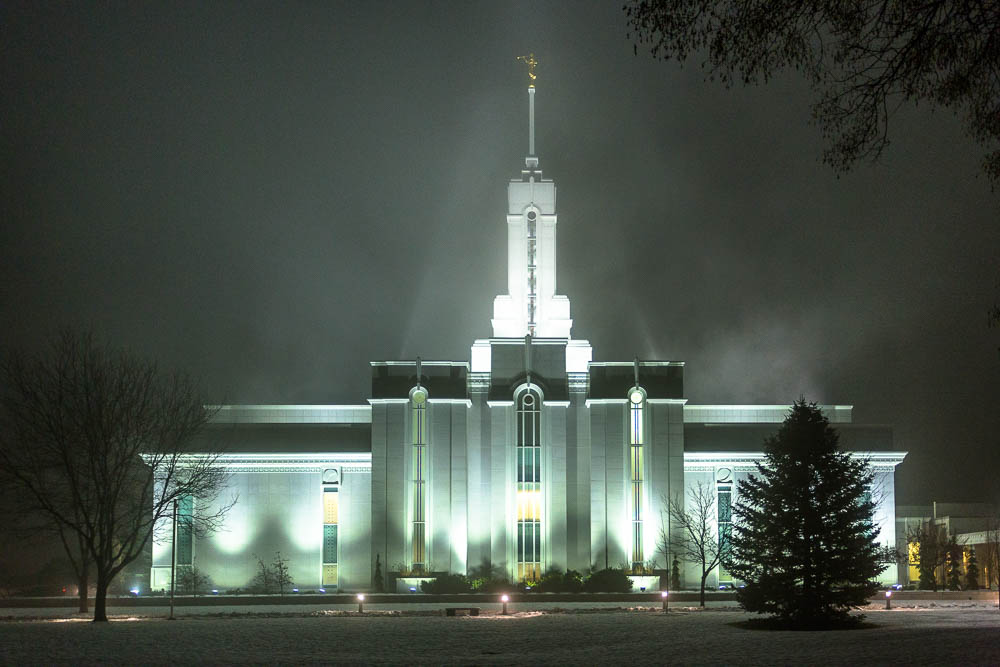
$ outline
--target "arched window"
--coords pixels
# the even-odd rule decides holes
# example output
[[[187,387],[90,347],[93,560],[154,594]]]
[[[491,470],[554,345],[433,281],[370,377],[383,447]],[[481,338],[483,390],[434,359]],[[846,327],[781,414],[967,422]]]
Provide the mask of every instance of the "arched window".
[[[527,389],[517,397],[516,425],[517,507],[517,551],[516,556],[518,581],[539,580],[541,573],[541,517],[542,497],[541,474],[541,397],[534,389]]]
[[[640,387],[634,387],[629,392],[629,443],[628,447],[629,461],[630,498],[629,502],[632,527],[631,550],[632,569],[641,569],[644,565],[643,531],[644,511],[643,495],[644,469],[644,415],[645,393]]]
[[[419,385],[410,392],[412,443],[412,491],[411,528],[411,565],[413,570],[417,572],[423,571],[426,566],[426,522],[427,476],[427,391]]]

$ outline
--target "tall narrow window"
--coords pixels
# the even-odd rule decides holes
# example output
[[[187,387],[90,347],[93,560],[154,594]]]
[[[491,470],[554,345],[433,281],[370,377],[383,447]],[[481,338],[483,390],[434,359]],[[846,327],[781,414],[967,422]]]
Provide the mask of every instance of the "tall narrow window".
[[[193,544],[194,540],[193,521],[193,498],[189,496],[183,496],[178,500],[177,511],[177,548],[176,561],[177,565],[193,565]]]
[[[426,524],[427,442],[426,391],[419,386],[411,392],[412,460],[412,482],[411,559],[412,569],[418,573],[426,568]]]
[[[537,581],[541,574],[541,512],[542,498],[541,475],[541,439],[540,398],[534,391],[528,390],[520,395],[517,406],[517,489],[517,528],[517,576],[520,581]]]
[[[526,294],[528,333],[534,335],[535,331],[537,314],[537,293],[536,274],[537,234],[536,230],[537,222],[537,213],[533,209],[526,213],[527,222],[526,226],[527,246],[527,277]]]
[[[325,486],[323,490],[323,531],[322,564],[322,583],[324,587],[338,587],[338,543],[339,521],[339,490],[337,486]]]
[[[630,429],[629,442],[630,509],[632,530],[631,549],[631,561],[633,569],[641,569],[644,565],[643,532],[643,501],[644,463],[643,459],[644,431],[644,397],[643,391],[636,387],[629,392]]]
[[[718,482],[717,487],[717,507],[718,539],[719,551],[722,556],[719,568],[719,583],[732,582],[732,576],[724,566],[730,550],[730,541],[732,526],[732,482]]]

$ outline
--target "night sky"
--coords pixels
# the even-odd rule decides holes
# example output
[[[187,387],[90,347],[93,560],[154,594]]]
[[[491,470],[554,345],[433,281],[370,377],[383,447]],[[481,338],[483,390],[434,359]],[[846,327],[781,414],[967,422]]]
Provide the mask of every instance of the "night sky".
[[[881,161],[839,178],[819,161],[823,145],[803,80],[790,72],[765,86],[730,89],[704,81],[697,57],[682,66],[633,54],[619,0],[606,2],[360,3],[3,3],[0,7],[0,313],[4,343],[31,347],[62,326],[90,327],[103,337],[200,377],[209,400],[236,403],[362,404],[369,392],[369,360],[411,358],[467,360],[473,339],[489,337],[493,296],[506,291],[506,181],[518,175],[527,149],[526,71],[514,56],[533,51],[538,59],[537,148],[544,174],[559,186],[559,292],[571,298],[574,337],[590,339],[596,360],[665,359],[686,361],[686,392],[691,403],[788,403],[801,395],[821,403],[854,404],[856,422],[894,424],[896,447],[911,452],[896,476],[898,502],[1000,500],[995,478],[1000,468],[1000,329],[987,329],[987,310],[1000,299],[1000,197],[978,171],[982,149],[965,138],[958,118],[927,106],[904,105],[891,121],[891,145]]]

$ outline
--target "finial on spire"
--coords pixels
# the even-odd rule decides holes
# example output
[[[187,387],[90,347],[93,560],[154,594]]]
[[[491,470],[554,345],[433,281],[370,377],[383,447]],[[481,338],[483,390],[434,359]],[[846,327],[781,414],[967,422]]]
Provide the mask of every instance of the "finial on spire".
[[[633,364],[634,368],[634,386],[637,387],[639,386],[639,363],[640,365],[639,359],[637,355],[635,355]]]
[[[538,161],[535,155],[534,126],[534,97],[535,89],[534,82],[536,78],[535,69],[538,63],[532,52],[525,56],[518,56],[516,59],[528,65],[529,87],[528,85],[529,101],[529,151],[526,160],[526,167],[530,170],[538,167]]]
[[[523,62],[528,65],[529,88],[534,88],[534,82],[536,78],[535,69],[538,63],[538,62],[535,58],[533,53],[530,53],[526,56],[518,56],[516,60]]]

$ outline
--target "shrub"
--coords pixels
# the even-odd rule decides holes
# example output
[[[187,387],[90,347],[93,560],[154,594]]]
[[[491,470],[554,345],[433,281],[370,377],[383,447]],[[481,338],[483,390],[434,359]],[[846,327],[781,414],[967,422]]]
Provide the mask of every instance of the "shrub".
[[[439,576],[433,580],[421,582],[421,592],[431,594],[464,593],[471,592],[472,588],[471,583],[465,575],[448,573]]]
[[[533,590],[540,592],[564,592],[575,593],[580,591],[583,586],[582,576],[576,570],[568,570],[564,573],[556,569],[551,569],[544,574]]]
[[[585,592],[614,592],[621,593],[630,592],[632,588],[632,582],[622,569],[609,568],[593,572],[584,582],[582,587]]]
[[[470,583],[474,591],[481,593],[500,593],[509,592],[515,588],[515,587],[506,577],[502,568],[494,567],[491,562],[487,560],[483,560],[480,565],[470,568],[469,573]]]
[[[509,592],[515,588],[514,584],[505,578],[478,578],[470,581],[470,585],[475,592],[484,593],[502,593]]]

